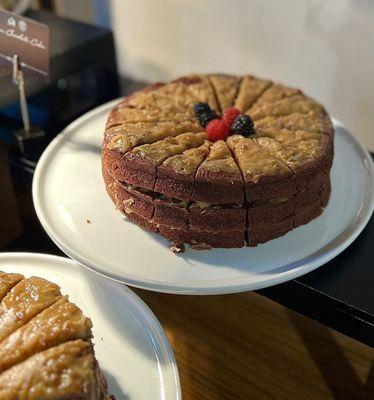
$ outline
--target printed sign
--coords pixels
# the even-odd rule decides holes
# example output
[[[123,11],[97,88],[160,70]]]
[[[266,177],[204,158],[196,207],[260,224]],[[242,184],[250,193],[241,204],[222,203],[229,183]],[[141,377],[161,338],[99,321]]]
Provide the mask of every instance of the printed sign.
[[[49,71],[49,27],[45,25],[25,17],[6,12],[0,10],[0,57],[12,63],[14,55],[18,55],[21,67],[27,68],[48,77]]]

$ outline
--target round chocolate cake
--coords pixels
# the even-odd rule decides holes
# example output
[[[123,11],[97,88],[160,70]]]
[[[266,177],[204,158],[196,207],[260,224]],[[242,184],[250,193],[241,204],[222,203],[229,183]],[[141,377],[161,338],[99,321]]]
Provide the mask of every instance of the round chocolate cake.
[[[174,251],[183,251],[185,242],[195,249],[207,249],[215,247],[231,248],[256,245],[278,237],[299,226],[307,223],[321,214],[330,196],[330,173],[333,157],[333,125],[324,107],[298,90],[248,75],[243,77],[213,74],[185,76],[169,83],[157,83],[127,97],[112,110],[106,125],[102,153],[102,168],[107,191],[118,209],[143,228],[156,232],[170,240]]]

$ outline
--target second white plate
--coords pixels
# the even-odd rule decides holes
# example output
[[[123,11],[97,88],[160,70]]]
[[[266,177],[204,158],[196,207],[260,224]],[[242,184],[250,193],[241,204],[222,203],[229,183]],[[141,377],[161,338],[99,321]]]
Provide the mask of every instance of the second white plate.
[[[258,289],[287,281],[311,271],[327,262],[346,248],[358,235],[368,222],[374,208],[374,170],[371,158],[355,139],[339,122],[335,121],[335,157],[331,174],[332,182],[332,193],[329,204],[321,216],[312,222],[289,233],[285,236],[254,248],[230,249],[216,249],[209,251],[196,251],[188,249],[185,254],[176,256],[170,251],[168,242],[159,236],[145,231],[128,221],[115,208],[106,192],[101,173],[101,142],[106,119],[115,102],[111,102],[83,116],[65,129],[49,146],[41,157],[36,170],[33,185],[34,204],[41,223],[54,242],[69,256],[95,272],[124,283],[156,291],[190,294],[215,294]]]
[[[99,277],[79,267],[76,263],[69,259],[50,255],[27,253],[1,253],[0,258],[0,271],[23,273],[26,277],[39,276],[49,280],[59,285],[63,294],[69,295],[69,299],[80,307],[86,315],[92,319],[94,337],[95,351],[101,367],[108,381],[110,393],[115,395],[118,400],[126,399],[131,400],[180,400],[181,396],[178,373],[173,353],[169,343],[159,323],[145,303],[127,287]]]

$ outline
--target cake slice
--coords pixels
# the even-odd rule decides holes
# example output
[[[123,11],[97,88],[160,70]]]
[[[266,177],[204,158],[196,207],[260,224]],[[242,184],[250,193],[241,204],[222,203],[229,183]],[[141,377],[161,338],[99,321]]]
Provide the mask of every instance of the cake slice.
[[[14,286],[23,279],[23,276],[19,274],[7,274],[0,272],[0,302],[12,288]]]
[[[323,108],[320,104],[313,100],[302,95],[298,95],[291,97],[282,99],[274,102],[275,103],[256,104],[247,111],[245,112],[252,118],[253,122],[266,117],[277,117],[290,115],[294,113],[299,113],[308,114],[309,116],[322,115],[325,113]]]
[[[272,82],[268,80],[259,79],[253,76],[247,75],[242,79],[237,97],[235,101],[235,108],[239,109],[243,113],[250,109],[256,101],[263,93],[267,89],[271,86]]]
[[[108,120],[106,124],[106,129],[126,123],[138,123],[142,122],[147,123],[170,122],[175,122],[190,121],[192,116],[188,113],[179,113],[171,114],[168,109],[164,110],[154,109],[146,110],[148,109],[140,109],[125,107],[116,107],[110,114]]]
[[[21,280],[17,285],[13,287],[3,299],[0,305],[0,343],[10,334],[25,324],[39,313],[51,305],[62,297],[58,286],[41,278],[35,277]]]
[[[256,105],[263,105],[276,102],[285,98],[295,97],[294,96],[300,95],[303,93],[298,89],[290,88],[278,83],[274,83],[274,84],[268,87],[261,95],[256,101]]]
[[[92,325],[91,321],[83,315],[81,310],[76,306],[68,301],[67,297],[65,296],[37,315],[27,323],[16,330],[2,341],[0,345],[0,374],[5,370],[23,361],[32,355],[70,340],[79,339],[90,339],[92,335],[91,331]]]
[[[239,168],[231,153],[230,149],[224,141],[220,140],[213,143],[210,149],[210,152],[206,160],[202,163],[197,171],[195,178],[195,183],[192,200],[196,202],[203,202],[208,204],[243,204],[244,200],[243,179]]]
[[[206,82],[205,77],[199,77],[197,82],[186,83],[182,81],[169,83],[151,90],[137,92],[129,96],[121,103],[121,107],[135,108],[141,110],[161,110],[166,111],[170,114],[189,114],[193,119],[194,113],[194,104],[199,101],[205,101],[209,103],[212,108],[218,107],[213,96],[213,92]]]
[[[142,91],[137,92],[129,96],[119,104],[119,108],[131,108],[141,110],[165,110],[171,115],[180,113],[183,114],[189,114],[192,118],[194,114],[193,104],[197,102],[207,102],[213,110],[219,111],[219,109],[213,89],[210,84],[209,78],[204,75],[193,74],[186,76],[180,78],[167,84],[163,84],[155,85]]]
[[[284,129],[294,131],[301,131],[332,135],[333,129],[331,121],[327,114],[310,115],[297,112],[289,115],[274,117],[276,116],[270,116],[257,120],[254,124],[256,131],[260,129]]]
[[[245,186],[246,199],[248,203],[263,198],[273,198],[292,195],[296,192],[293,180],[293,176],[291,170],[267,149],[257,143],[255,140],[238,135],[228,137],[227,142],[235,157],[243,175]],[[277,182],[277,185],[272,185],[273,182]]]
[[[157,173],[156,182],[154,187],[154,191],[175,199],[190,201],[192,195],[194,184],[194,180],[196,172],[201,163],[206,159],[210,149],[211,143],[205,140],[202,145],[198,147],[186,150],[182,153],[168,158],[161,164],[157,168]]]
[[[210,81],[214,89],[221,112],[228,108],[233,107],[239,89],[239,85],[241,81],[241,78],[232,75],[218,74],[210,75]]]
[[[166,138],[167,137],[174,137],[184,133],[201,131],[201,127],[197,121],[187,120],[188,121],[174,122],[144,123],[145,122],[133,123],[126,123],[107,129],[105,133],[104,140],[107,149],[124,153],[140,145],[153,143]]]
[[[297,173],[301,170],[305,170],[308,165],[308,172],[312,173],[314,171],[310,169],[310,164],[321,164],[320,158],[322,155],[321,136],[305,132],[289,132],[290,134],[284,131],[279,131],[275,138],[271,137],[258,137],[255,141],[263,147],[271,151],[274,155],[291,168],[293,172]],[[297,133],[301,133],[298,136]]]
[[[83,315],[81,310],[69,301],[67,296],[62,296],[58,286],[42,278],[34,277],[26,279],[21,275],[17,275],[20,280],[7,294],[0,303],[0,338],[0,400],[63,400],[70,399],[93,400],[109,400],[106,381],[102,375],[95,357],[92,342],[91,321]],[[15,274],[0,273],[0,284],[13,278]]]
[[[100,384],[101,377],[95,359],[92,346],[89,342],[81,340],[76,340],[64,343],[34,355],[23,362],[7,370],[0,375],[0,398],[3,400],[58,400],[73,399],[90,400],[100,400],[109,399],[105,388]]]
[[[217,102],[216,97],[207,75],[199,74],[194,74],[182,77],[172,82],[172,84],[177,84],[184,85],[185,89],[189,94],[195,97],[198,102],[203,102],[208,103],[211,109],[219,113],[219,107]],[[171,87],[172,96],[177,96],[178,98],[180,91],[174,87]],[[180,97],[186,96],[182,93]]]

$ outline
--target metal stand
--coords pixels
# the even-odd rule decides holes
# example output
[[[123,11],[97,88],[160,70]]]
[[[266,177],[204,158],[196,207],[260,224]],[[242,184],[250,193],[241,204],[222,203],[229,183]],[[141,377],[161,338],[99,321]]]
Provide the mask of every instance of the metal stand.
[[[39,142],[45,136],[45,132],[39,128],[34,126],[32,127],[30,126],[30,122],[28,109],[26,96],[25,91],[24,75],[21,67],[19,57],[18,55],[14,55],[13,60],[13,74],[12,81],[17,87],[19,91],[20,107],[23,124],[23,128],[13,133],[18,144],[19,150],[24,155],[29,151],[27,151],[30,146],[32,147]]]

